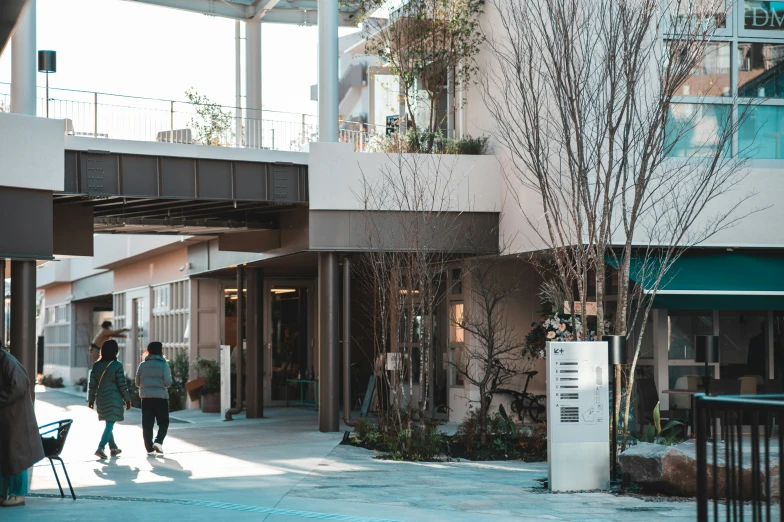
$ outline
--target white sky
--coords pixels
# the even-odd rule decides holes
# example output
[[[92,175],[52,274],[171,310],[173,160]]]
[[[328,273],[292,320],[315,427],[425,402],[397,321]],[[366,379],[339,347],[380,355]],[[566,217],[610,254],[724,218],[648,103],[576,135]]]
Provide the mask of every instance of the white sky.
[[[185,100],[184,91],[191,87],[221,104],[233,106],[235,89],[234,21],[226,19],[122,0],[37,0],[37,48],[57,50],[57,73],[50,75],[50,88],[54,87],[177,100]],[[317,83],[317,28],[277,24],[262,24],[263,102],[265,109],[300,113],[317,114],[316,102],[310,101],[310,85]],[[11,82],[11,48],[10,44],[0,58],[0,82]],[[44,74],[38,74],[38,86],[45,85]],[[9,86],[0,84],[0,93],[9,93]],[[63,93],[52,91],[51,97],[64,97]],[[352,31],[341,29],[341,35]],[[244,40],[242,62],[244,70]]]

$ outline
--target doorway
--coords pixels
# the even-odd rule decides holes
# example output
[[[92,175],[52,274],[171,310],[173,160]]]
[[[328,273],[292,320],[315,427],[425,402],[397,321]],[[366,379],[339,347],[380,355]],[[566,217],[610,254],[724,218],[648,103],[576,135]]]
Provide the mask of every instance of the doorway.
[[[316,359],[314,355],[314,339],[313,310],[314,288],[312,281],[306,280],[266,280],[264,286],[264,323],[265,367],[269,369],[265,374],[265,403],[269,405],[285,405],[287,396],[299,400],[300,396],[307,401],[316,401],[315,385],[290,381],[297,380],[312,380],[316,371]]]

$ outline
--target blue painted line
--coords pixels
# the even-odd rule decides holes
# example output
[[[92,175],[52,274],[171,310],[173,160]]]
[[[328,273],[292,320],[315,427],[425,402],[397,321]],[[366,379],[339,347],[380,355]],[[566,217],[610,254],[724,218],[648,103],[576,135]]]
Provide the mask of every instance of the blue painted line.
[[[186,500],[130,497],[108,496],[92,496],[82,495],[77,499],[89,500],[162,503],[237,511],[288,516],[320,520],[328,520],[344,522],[401,522],[394,520],[362,517],[334,514],[264,507],[208,501]],[[60,498],[60,495],[48,494],[29,494],[28,497],[51,498]]]

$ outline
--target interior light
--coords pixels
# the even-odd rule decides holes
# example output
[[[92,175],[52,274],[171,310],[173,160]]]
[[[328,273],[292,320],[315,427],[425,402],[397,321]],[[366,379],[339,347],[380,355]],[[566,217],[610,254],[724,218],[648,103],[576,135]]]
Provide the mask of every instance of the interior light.
[[[292,288],[274,288],[270,291],[274,294],[280,294],[293,293],[297,291],[296,289]]]

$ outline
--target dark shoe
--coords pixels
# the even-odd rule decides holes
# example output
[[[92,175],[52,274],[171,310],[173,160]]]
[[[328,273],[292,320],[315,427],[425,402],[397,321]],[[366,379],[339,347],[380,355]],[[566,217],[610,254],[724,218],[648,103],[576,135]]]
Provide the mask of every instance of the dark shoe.
[[[110,450],[110,453],[112,457],[116,457],[120,455],[122,452],[122,450],[118,448],[115,448]]]
[[[100,459],[106,459],[108,458],[106,454],[102,449],[98,449],[94,454],[96,456]]]

